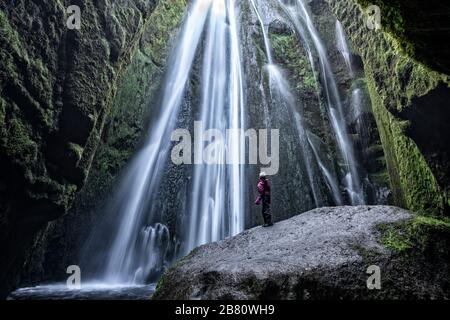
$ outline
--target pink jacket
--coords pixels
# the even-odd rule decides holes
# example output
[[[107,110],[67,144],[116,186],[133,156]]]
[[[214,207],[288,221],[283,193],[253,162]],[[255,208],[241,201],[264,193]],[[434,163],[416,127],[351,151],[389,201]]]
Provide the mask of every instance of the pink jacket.
[[[262,177],[259,181],[257,186],[258,192],[261,196],[264,195],[270,195],[270,187],[269,180],[267,179],[262,179]]]

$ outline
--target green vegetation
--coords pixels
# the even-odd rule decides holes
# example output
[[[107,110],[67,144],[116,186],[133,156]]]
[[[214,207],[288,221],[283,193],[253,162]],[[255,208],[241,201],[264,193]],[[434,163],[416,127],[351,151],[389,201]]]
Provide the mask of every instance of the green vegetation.
[[[381,233],[381,243],[387,248],[399,253],[407,253],[411,248],[423,252],[431,245],[435,242],[434,236],[438,234],[449,236],[450,234],[450,220],[447,218],[442,218],[427,216],[416,215],[414,218],[405,222],[389,224],[382,224],[378,226],[379,230]]]
[[[155,289],[155,291],[152,296],[152,297],[156,297],[162,292],[160,292],[162,288],[166,286],[166,283],[169,279],[171,275],[172,271],[176,270],[182,266],[185,260],[186,259],[181,259],[176,262],[169,268],[164,273],[159,280]],[[190,253],[192,254],[199,249],[197,248]]]
[[[419,1],[385,0],[356,0],[356,2],[364,8],[366,8],[371,5],[375,5],[379,7],[381,11],[381,24],[383,31],[391,37],[396,47],[405,55],[420,63],[431,59],[426,55],[429,50],[423,40],[423,35],[416,31],[428,28],[420,18],[421,14],[429,9],[423,7],[423,4]]]
[[[288,70],[291,78],[291,83],[295,84],[294,89],[298,92],[302,92],[306,91],[313,92],[317,89],[316,84],[316,79],[307,57],[306,53],[297,38],[295,34],[277,34],[271,33],[269,35],[273,49],[275,60]]]
[[[6,108],[6,103],[4,99],[0,97],[0,137],[3,137],[4,133],[3,131],[4,129],[5,116]]]
[[[170,39],[173,34],[173,30],[177,29],[183,17],[187,3],[186,0],[161,0],[150,17],[151,28],[149,30],[149,34],[145,37],[150,41],[145,51],[158,66],[163,66],[166,56],[168,43],[171,43]]]
[[[32,139],[29,130],[19,119],[13,118],[10,122],[8,128],[8,136],[5,147],[7,154],[13,158],[18,163],[25,165],[30,165],[36,160],[37,154],[37,147],[36,143]]]
[[[13,29],[4,13],[0,10],[0,41],[6,46],[0,49],[0,74],[4,74],[13,79],[13,83],[24,96],[25,94],[30,101],[30,107],[33,107],[39,116],[39,120],[48,128],[54,127],[54,114],[52,106],[52,91],[53,84],[51,80],[52,78],[47,67],[43,63],[41,59],[30,57],[27,50],[23,46],[22,41],[18,33]],[[18,70],[18,65],[24,65],[27,67],[23,70]],[[29,90],[37,101],[27,96]],[[0,82],[0,91],[5,84]],[[27,88],[23,87],[26,83]]]
[[[69,149],[75,154],[78,161],[82,159],[83,155],[84,149],[83,147],[77,144],[71,143],[69,143]]]

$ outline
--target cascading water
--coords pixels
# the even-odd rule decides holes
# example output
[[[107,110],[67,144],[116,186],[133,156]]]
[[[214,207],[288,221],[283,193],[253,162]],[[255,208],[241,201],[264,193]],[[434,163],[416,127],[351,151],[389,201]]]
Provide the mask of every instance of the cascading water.
[[[343,205],[344,203],[339,188],[338,182],[335,177],[332,173],[331,169],[327,166],[326,162],[322,159],[321,155],[318,150],[319,140],[316,136],[309,132],[307,134],[308,141],[312,149],[317,161],[321,171],[325,177],[327,183],[329,188],[332,192],[333,199],[336,205]]]
[[[361,141],[362,149],[367,149],[369,146],[369,137],[370,133],[368,131],[368,124],[365,120],[365,113],[368,111],[365,108],[363,101],[363,90],[360,88],[355,88],[352,92],[351,98],[352,114],[353,121],[355,124],[356,131]]]
[[[341,23],[339,20],[336,20],[336,27],[335,27],[337,47],[339,51],[342,55],[343,57],[349,72],[350,76],[353,77],[354,75],[353,66],[352,68],[351,54],[347,40]]]
[[[185,230],[181,232],[181,248],[179,254],[185,254],[199,245],[231,236],[244,231],[244,169],[240,160],[245,151],[245,141],[240,135],[240,129],[245,127],[244,110],[243,79],[239,42],[237,14],[234,0],[195,0],[187,17],[169,63],[160,105],[161,113],[150,130],[146,143],[129,166],[118,190],[108,210],[121,212],[115,237],[107,255],[106,264],[99,277],[106,283],[145,283],[152,274],[161,270],[171,238],[167,227],[162,224],[153,204],[163,181],[163,173],[170,159],[171,135],[175,128],[194,60],[199,55],[203,60],[201,87],[201,103],[199,111],[200,119],[196,124],[201,126],[199,132],[209,133],[195,140],[195,155],[188,211],[189,223],[184,225]],[[226,141],[218,140],[215,132],[221,135]]]
[[[195,0],[189,12],[169,63],[160,106],[161,112],[148,134],[146,143],[129,166],[109,210],[121,212],[113,242],[110,247],[101,277],[105,283],[145,283],[152,273],[161,270],[171,237],[168,228],[162,224],[154,211],[153,201],[162,182],[162,174],[169,160],[170,136],[175,126],[195,59],[198,55],[202,60],[200,98],[198,111],[200,121],[195,124],[199,132],[207,132],[206,136],[197,137],[194,144],[195,156],[186,216],[187,220],[180,233],[181,249],[179,254],[186,254],[198,245],[232,236],[244,230],[245,171],[241,161],[245,153],[245,141],[238,131],[232,130],[245,128],[244,80],[240,46],[238,15],[237,8],[233,0]],[[282,72],[274,62],[267,30],[255,1],[250,1],[260,24],[265,45],[272,103],[286,106],[294,122],[300,149],[300,157],[316,207],[327,203],[319,187],[320,183],[315,173],[321,171],[336,205],[343,203],[336,177],[321,158],[305,127],[298,105]],[[293,24],[304,41],[313,71],[315,66],[309,39],[318,53],[330,118],[347,170],[345,184],[352,204],[360,204],[364,201],[351,145],[346,132],[338,89],[323,45],[302,2],[299,0],[295,10],[280,3],[292,20],[296,15],[306,27],[297,21]],[[210,156],[205,161],[202,156]],[[224,137],[222,142],[218,137]]]
[[[286,198],[305,202],[301,209],[326,205],[364,204],[365,198],[352,143],[346,129],[342,103],[326,49],[312,21],[312,17],[303,0],[284,1],[280,0],[260,1],[250,0],[250,4],[258,23],[248,28],[260,29],[265,46],[266,64],[262,67],[258,62],[250,61],[253,65],[247,66],[240,47],[244,36],[240,31],[240,8],[235,0],[193,0],[167,65],[166,76],[162,85],[159,114],[155,116],[141,148],[125,171],[115,194],[106,211],[117,213],[117,219],[110,219],[112,242],[87,250],[85,261],[94,260],[106,251],[94,268],[101,270],[92,276],[102,286],[128,286],[143,285],[157,279],[166,266],[169,251],[172,258],[177,259],[199,245],[233,236],[244,230],[249,188],[245,180],[253,177],[242,163],[247,150],[242,133],[250,116],[264,118],[257,120],[267,127],[283,126],[288,136],[284,142],[292,144],[285,151],[285,164],[288,179],[298,178],[301,189],[295,190],[285,179],[279,183],[294,196]],[[328,115],[321,118],[327,132],[321,136],[322,129],[314,127],[288,78],[289,74],[276,63],[277,52],[272,47],[268,19],[276,14],[266,6],[268,2],[276,6],[296,33],[309,61],[315,82],[318,114],[320,108],[326,109]],[[205,135],[194,139],[194,166],[184,172],[182,166],[174,170],[182,171],[188,181],[185,202],[180,210],[172,210],[169,214],[176,215],[175,227],[164,220],[157,204],[161,197],[158,193],[169,179],[165,174],[170,163],[171,134],[178,123],[178,117],[183,117],[183,108],[188,108],[190,113],[198,117],[193,126]],[[258,65],[257,73],[268,75],[255,86],[263,99],[264,110],[257,109],[256,116],[246,109],[252,102],[247,98],[249,83],[243,74]],[[361,91],[358,87],[352,94],[353,117],[362,121],[363,108]],[[342,28],[337,22],[336,27],[338,48],[345,57],[350,54]],[[193,76],[194,70],[200,79],[200,86],[190,87],[199,80]],[[341,158],[344,163],[341,173],[337,168]],[[190,103],[190,95],[197,97],[198,103]],[[95,243],[102,236],[100,232],[91,242]],[[364,130],[361,122],[357,129]],[[333,148],[341,155],[336,157]]]
[[[150,227],[158,230],[158,226],[147,226],[148,221],[153,222],[149,208],[160,182],[161,174],[168,159],[171,133],[174,128],[181,102],[183,98],[187,82],[208,14],[211,1],[205,0],[198,0],[193,5],[170,61],[161,102],[161,114],[150,131],[145,145],[130,164],[119,189],[110,206],[111,210],[118,211],[122,213],[118,223],[118,229],[114,240],[107,257],[106,265],[100,276],[107,283],[128,283],[138,281],[145,281],[148,275],[143,272],[148,269],[148,262],[147,258],[142,259],[142,255],[155,256],[154,252],[155,246],[148,243],[148,237],[144,235]],[[160,242],[162,236],[166,236],[167,229],[159,227],[159,232],[152,231],[153,242]]]
[[[245,151],[245,142],[237,130],[244,128],[244,110],[243,81],[236,10],[234,1],[215,0],[212,4],[208,25],[203,62],[202,86],[201,93],[202,98],[200,115],[202,127],[200,131],[213,129],[227,141],[213,140],[212,136],[206,137],[209,142],[214,142],[212,159],[212,163],[200,163],[195,166],[193,174],[189,228],[185,231],[188,234],[185,253],[202,244],[235,235],[244,230],[244,170],[241,164],[241,157]],[[205,142],[196,144],[196,154],[201,154],[205,147]]]
[[[306,141],[306,133],[303,120],[297,110],[296,102],[288,83],[282,72],[275,63],[272,55],[272,51],[267,31],[259,9],[255,2],[251,0],[252,6],[260,24],[267,58],[267,64],[266,69],[269,75],[270,88],[272,100],[276,104],[286,104],[291,115],[295,119],[294,122],[298,137],[299,137],[300,155],[301,161],[304,165],[316,208],[324,205],[325,201],[322,197],[318,186],[318,182],[313,172],[313,158],[309,147]]]
[[[354,149],[349,136],[346,130],[346,125],[343,112],[342,102],[330,63],[327,52],[318,32],[315,27],[310,13],[303,0],[297,0],[294,4],[288,3],[287,4],[280,0],[279,2],[280,6],[285,8],[285,11],[290,12],[289,17],[304,43],[312,42],[319,59],[323,87],[326,98],[326,104],[332,126],[341,155],[345,165],[345,176],[344,181],[349,198],[352,205],[360,205],[366,202],[363,188],[357,166],[357,162],[355,158]],[[310,50],[310,46],[306,46],[306,50]],[[297,22],[297,19],[301,21],[302,25]],[[312,62],[310,67],[315,68]]]

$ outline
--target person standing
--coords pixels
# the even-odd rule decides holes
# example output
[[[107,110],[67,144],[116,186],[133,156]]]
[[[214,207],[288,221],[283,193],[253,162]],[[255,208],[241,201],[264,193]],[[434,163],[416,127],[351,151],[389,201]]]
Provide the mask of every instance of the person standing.
[[[271,196],[269,180],[266,176],[266,172],[261,172],[257,186],[259,196],[256,202],[258,204],[262,204],[262,213],[264,221],[263,227],[268,227],[273,226],[271,210],[270,208],[271,202]]]

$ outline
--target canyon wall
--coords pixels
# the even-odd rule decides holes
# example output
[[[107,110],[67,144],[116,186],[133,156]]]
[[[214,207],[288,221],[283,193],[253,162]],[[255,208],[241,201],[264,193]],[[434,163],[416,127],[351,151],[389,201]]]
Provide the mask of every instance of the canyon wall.
[[[70,207],[77,192],[85,183],[108,116],[117,87],[117,82],[135,50],[157,1],[70,1],[13,1],[5,0],[0,3],[0,167],[0,238],[2,245],[0,249],[0,297],[16,284],[19,271],[37,232],[49,222],[63,215]],[[81,30],[69,30],[66,25],[69,15],[66,8],[70,5],[78,5],[81,10]]]

